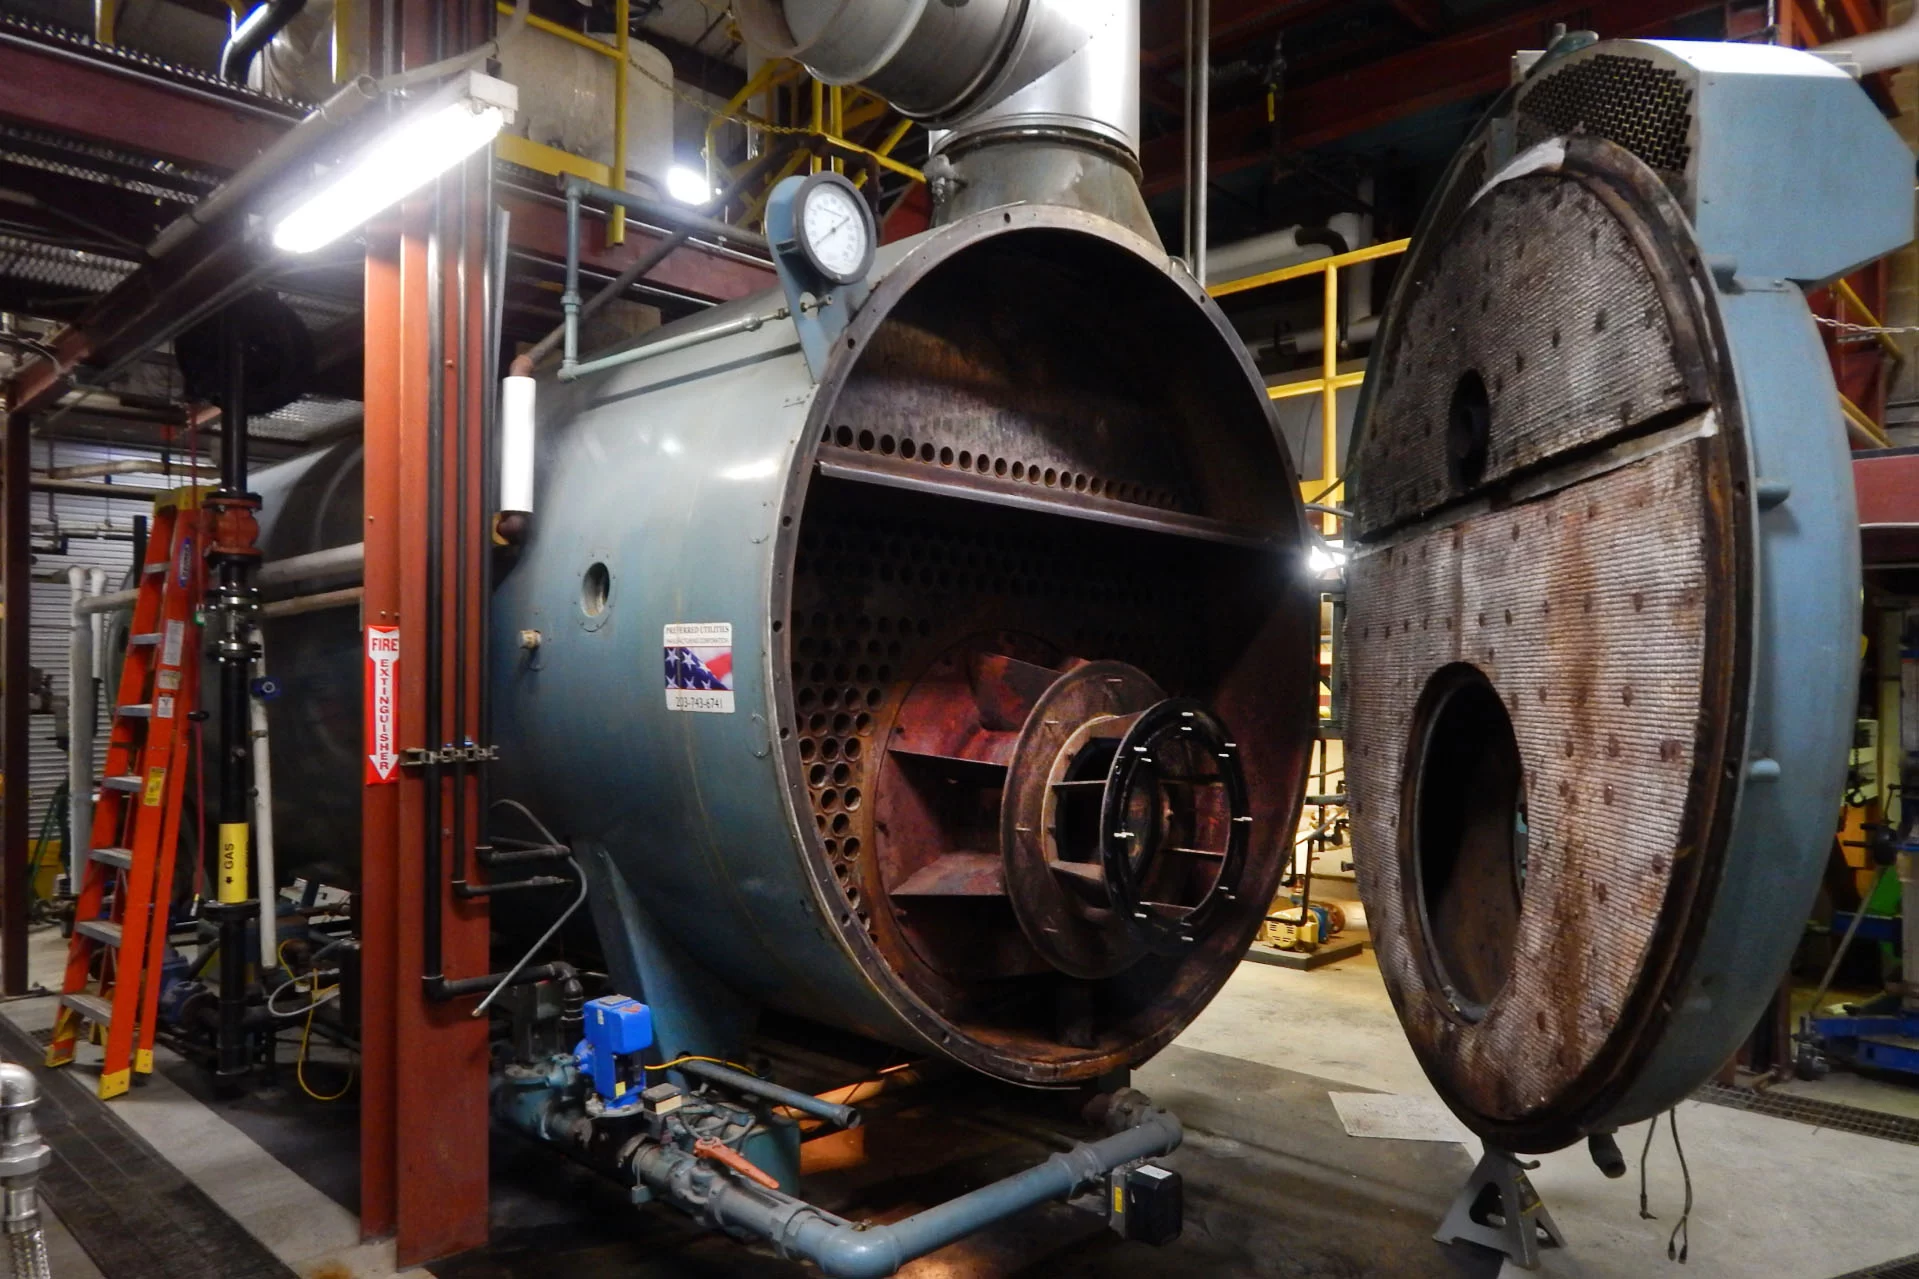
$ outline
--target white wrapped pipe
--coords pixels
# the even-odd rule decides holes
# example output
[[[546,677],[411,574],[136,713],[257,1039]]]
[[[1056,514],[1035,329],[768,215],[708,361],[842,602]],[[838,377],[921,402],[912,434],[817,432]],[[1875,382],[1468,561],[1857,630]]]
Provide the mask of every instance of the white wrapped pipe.
[[[95,648],[96,620],[80,611],[79,604],[89,593],[90,580],[102,576],[101,570],[75,566],[68,569],[71,611],[71,624],[68,681],[68,823],[69,829],[64,851],[70,892],[78,889],[85,868],[84,860],[91,838],[93,775],[93,736],[96,719]]]
[[[500,506],[502,512],[531,514],[534,509],[536,434],[536,382],[534,377],[517,374],[503,378],[500,445]]]
[[[278,889],[272,804],[273,790],[266,704],[262,696],[249,696],[251,752],[254,775],[253,808],[255,854],[259,911],[258,926],[260,961],[263,971],[279,967],[277,925]],[[267,672],[263,632],[256,627],[250,635],[255,649],[250,673],[255,681],[264,680]]]

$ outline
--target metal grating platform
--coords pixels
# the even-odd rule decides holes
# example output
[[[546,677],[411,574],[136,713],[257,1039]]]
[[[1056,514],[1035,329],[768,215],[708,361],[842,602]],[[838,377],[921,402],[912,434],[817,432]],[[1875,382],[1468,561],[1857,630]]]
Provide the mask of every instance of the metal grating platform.
[[[1693,1094],[1696,1100],[1823,1128],[1919,1146],[1919,1120],[1858,1107],[1773,1092],[1751,1090],[1710,1082]],[[1880,1274],[1878,1270],[1860,1273]]]

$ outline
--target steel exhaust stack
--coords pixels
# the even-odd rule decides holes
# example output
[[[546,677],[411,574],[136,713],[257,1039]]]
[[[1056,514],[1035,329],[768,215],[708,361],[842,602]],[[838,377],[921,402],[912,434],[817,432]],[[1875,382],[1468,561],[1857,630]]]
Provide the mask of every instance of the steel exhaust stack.
[[[960,5],[923,0],[744,0],[735,7],[750,42],[769,53],[794,58],[827,84],[860,84],[933,130],[933,156],[926,169],[937,226],[1007,203],[1041,203],[1083,209],[1106,217],[1158,244],[1139,186],[1139,8],[1137,0],[976,0]]]

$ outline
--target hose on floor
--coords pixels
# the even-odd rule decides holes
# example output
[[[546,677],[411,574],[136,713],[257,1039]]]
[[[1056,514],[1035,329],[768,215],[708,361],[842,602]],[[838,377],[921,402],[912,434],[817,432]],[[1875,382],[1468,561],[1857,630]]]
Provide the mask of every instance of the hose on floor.
[[[11,1279],[51,1279],[50,1263],[42,1228],[37,1225],[27,1231],[8,1235]]]

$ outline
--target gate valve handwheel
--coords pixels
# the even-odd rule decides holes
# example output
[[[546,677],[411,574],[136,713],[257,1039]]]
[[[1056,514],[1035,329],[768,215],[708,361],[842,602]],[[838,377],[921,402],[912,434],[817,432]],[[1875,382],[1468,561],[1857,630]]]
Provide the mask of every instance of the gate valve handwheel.
[[[777,1179],[757,1166],[736,1150],[713,1138],[702,1137],[695,1140],[692,1152],[696,1158],[717,1163],[770,1190],[780,1189]]]

